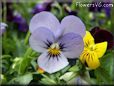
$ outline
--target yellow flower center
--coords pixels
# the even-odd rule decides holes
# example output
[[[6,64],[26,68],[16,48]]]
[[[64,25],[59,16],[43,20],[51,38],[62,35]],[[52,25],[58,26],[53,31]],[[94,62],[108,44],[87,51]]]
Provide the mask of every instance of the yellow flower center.
[[[91,51],[94,51],[96,49],[95,45],[91,45],[89,47],[88,45],[88,49]]]
[[[53,43],[55,44],[52,44],[48,50],[49,55],[52,56],[58,56],[60,53],[60,48],[58,43]]]

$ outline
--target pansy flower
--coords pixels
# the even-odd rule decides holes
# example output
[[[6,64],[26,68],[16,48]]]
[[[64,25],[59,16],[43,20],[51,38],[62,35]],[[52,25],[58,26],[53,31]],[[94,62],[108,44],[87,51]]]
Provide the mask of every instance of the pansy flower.
[[[95,69],[99,67],[100,65],[99,57],[100,59],[104,54],[107,48],[107,42],[106,41],[98,43],[95,44],[94,42],[94,38],[92,36],[90,32],[86,31],[86,34],[83,40],[84,40],[84,50],[80,56],[80,58],[81,62],[85,64],[91,69]]]
[[[52,13],[44,11],[39,13],[34,16],[33,17],[30,22],[30,26],[29,27],[31,34],[29,41],[30,46],[36,51],[42,53],[38,58],[37,62],[38,62],[39,67],[43,69],[45,71],[49,73],[53,73],[58,71],[62,69],[68,65],[69,63],[67,59],[68,58],[75,58],[79,57],[83,50],[84,46],[83,39],[84,34],[85,36],[85,26],[81,20],[77,17],[72,15],[73,16],[68,16],[64,18],[61,22],[61,24],[59,21]]]

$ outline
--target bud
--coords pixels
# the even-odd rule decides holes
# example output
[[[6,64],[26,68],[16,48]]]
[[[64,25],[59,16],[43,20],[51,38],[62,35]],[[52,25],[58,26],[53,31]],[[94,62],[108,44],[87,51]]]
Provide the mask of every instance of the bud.
[[[38,67],[37,71],[38,73],[43,74],[45,72],[42,68]]]

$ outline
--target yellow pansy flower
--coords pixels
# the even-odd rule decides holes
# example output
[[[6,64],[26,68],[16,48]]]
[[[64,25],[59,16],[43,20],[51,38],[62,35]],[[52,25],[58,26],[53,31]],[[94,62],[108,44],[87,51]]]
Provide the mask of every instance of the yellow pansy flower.
[[[84,43],[84,49],[81,55],[80,54],[80,59],[82,63],[86,63],[89,68],[91,69],[95,69],[99,67],[100,65],[100,63],[99,58],[103,56],[106,51],[107,47],[107,42],[105,41],[106,42],[96,43],[95,45],[94,39],[89,31],[86,31],[86,34],[84,38],[83,37]]]

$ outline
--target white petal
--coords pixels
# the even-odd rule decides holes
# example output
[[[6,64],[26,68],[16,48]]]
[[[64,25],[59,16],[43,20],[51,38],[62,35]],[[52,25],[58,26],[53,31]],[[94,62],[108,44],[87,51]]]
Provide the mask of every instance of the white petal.
[[[59,55],[57,60],[57,57],[49,57],[47,52],[43,53],[38,59],[38,63],[39,67],[43,69],[44,70],[49,73],[53,73],[58,71],[62,69],[68,65],[69,64],[67,60],[63,54],[60,54],[60,57]]]
[[[82,36],[82,38],[85,34],[85,29],[86,31],[85,27],[86,28],[84,24],[78,17],[71,15],[72,16],[68,16],[63,19],[61,23],[61,28],[65,29],[64,30],[64,33],[62,34],[70,33],[68,32],[73,32]]]
[[[48,47],[47,44],[49,44],[49,42],[52,43],[55,41],[55,38],[53,33],[48,29],[44,27],[41,27],[39,28],[32,33],[30,37],[29,42],[30,46],[36,51],[38,52],[42,52],[46,51]]]
[[[45,27],[49,29],[54,33],[55,33],[58,27],[59,26],[60,26],[59,20],[55,17],[52,13],[44,11],[45,12],[41,12],[37,14],[34,16],[33,17],[30,22],[30,24],[29,28],[31,32],[31,33],[36,29],[38,29],[38,27]]]

